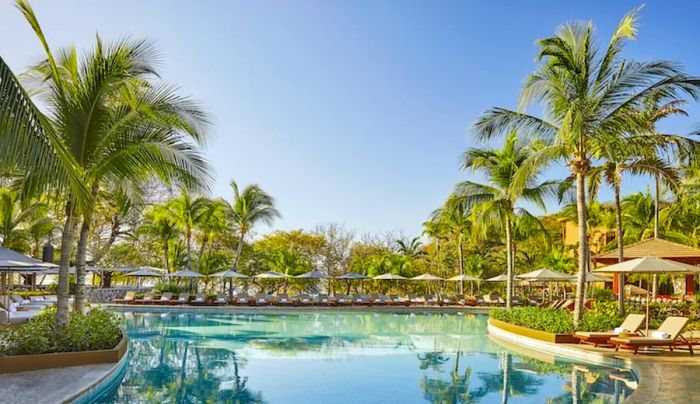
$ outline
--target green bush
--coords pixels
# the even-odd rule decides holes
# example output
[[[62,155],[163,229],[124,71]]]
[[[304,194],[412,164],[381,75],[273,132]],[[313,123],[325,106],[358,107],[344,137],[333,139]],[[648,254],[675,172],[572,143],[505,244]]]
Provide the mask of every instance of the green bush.
[[[113,314],[104,310],[94,309],[85,314],[71,313],[68,326],[60,332],[56,332],[55,310],[49,309],[39,315],[16,328],[5,328],[0,330],[0,356],[37,354],[57,352],[72,352],[109,349],[114,348],[122,338],[117,317]]]
[[[174,282],[163,281],[156,284],[153,289],[154,293],[161,294],[167,292],[174,293],[172,294],[186,293],[190,290],[187,285],[180,285]]]
[[[615,299],[615,295],[612,289],[604,288],[591,288],[590,296],[597,301],[611,301]]]
[[[573,318],[571,314],[568,310],[558,309],[546,309],[535,307],[520,307],[509,309],[492,309],[489,314],[491,318],[513,324],[537,330],[558,334],[568,334],[574,332]]]

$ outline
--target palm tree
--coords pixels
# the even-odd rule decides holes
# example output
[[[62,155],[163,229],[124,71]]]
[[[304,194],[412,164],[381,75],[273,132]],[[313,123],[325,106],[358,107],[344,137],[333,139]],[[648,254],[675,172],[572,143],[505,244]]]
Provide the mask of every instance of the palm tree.
[[[105,46],[98,36],[92,50],[79,60],[75,48],[59,50],[56,58],[48,46],[32,9],[26,2],[19,0],[18,6],[36,33],[45,50],[47,58],[32,68],[29,73],[37,80],[36,92],[49,106],[49,123],[62,140],[81,174],[81,178],[91,197],[83,210],[76,257],[76,278],[75,309],[82,312],[85,301],[84,281],[87,248],[95,202],[102,184],[129,179],[133,181],[145,180],[155,176],[166,182],[177,182],[192,187],[202,187],[210,176],[206,162],[193,144],[201,143],[205,140],[203,129],[207,122],[205,114],[195,102],[177,95],[175,87],[155,82],[157,75],[155,67],[156,51],[150,42],[125,39]],[[71,203],[74,197],[69,193],[63,237],[71,240],[79,219]],[[57,314],[63,324],[67,319],[67,312],[60,305]],[[61,254],[72,252],[72,244],[62,245]],[[59,289],[67,287],[59,280]]]
[[[637,29],[637,9],[622,18],[606,50],[596,48],[592,23],[568,23],[561,26],[555,35],[538,41],[539,51],[537,58],[541,63],[537,70],[529,76],[522,91],[518,110],[493,107],[474,123],[474,132],[479,139],[489,139],[515,128],[533,134],[549,142],[550,146],[541,151],[540,159],[559,159],[566,163],[575,179],[578,223],[587,223],[586,179],[591,169],[592,158],[613,141],[630,133],[638,133],[644,126],[635,112],[641,109],[646,98],[658,91],[673,97],[682,93],[697,97],[700,80],[687,75],[674,64],[664,61],[636,62],[622,59],[621,52],[626,41],[635,38]],[[574,319],[577,324],[582,319],[585,279],[589,259],[588,234],[586,226],[579,224],[579,259]],[[544,115],[540,117],[526,113],[525,109],[534,99],[540,102]]]
[[[245,238],[256,224],[261,222],[271,226],[274,220],[281,215],[275,207],[274,199],[256,184],[249,185],[242,190],[240,190],[238,185],[233,179],[230,183],[233,193],[233,202],[230,206],[229,214],[237,233],[238,239],[238,243],[233,265],[234,270],[237,270]]]
[[[163,250],[164,267],[166,272],[170,272],[171,268],[169,257],[169,251],[170,243],[178,237],[179,233],[179,229],[166,206],[161,205],[157,205],[145,213],[145,222],[139,230],[143,233],[158,240]]]
[[[419,237],[414,237],[414,238],[406,240],[397,239],[396,242],[398,248],[398,252],[403,255],[412,259],[416,259],[421,257],[426,254],[422,248],[422,244]]]
[[[19,194],[8,188],[0,188],[0,229],[1,245],[7,248],[22,250],[28,249],[28,242],[32,236],[30,232],[31,228],[40,229],[45,229],[47,221],[52,226],[50,219],[46,217],[46,204],[39,202],[27,202],[23,203],[19,199]]]
[[[446,239],[447,231],[445,223],[438,217],[434,217],[429,220],[423,223],[424,232],[422,233],[435,240],[436,246],[436,272],[439,276],[442,274],[441,267],[441,250],[442,242]]]
[[[202,258],[205,254],[206,248],[209,244],[219,238],[225,232],[227,227],[226,214],[226,203],[221,200],[209,200],[203,210],[200,219],[197,224],[197,229],[199,234],[200,248],[198,256],[199,260],[199,266],[201,267]]]
[[[203,197],[192,198],[185,188],[183,188],[180,197],[170,200],[166,206],[170,216],[181,230],[182,229],[185,240],[187,264],[187,269],[192,271],[192,238],[195,227],[199,225],[205,213],[209,201]]]
[[[468,233],[472,233],[474,226],[470,216],[470,210],[465,204],[461,203],[455,195],[451,195],[445,203],[443,207],[436,210],[432,213],[432,221],[439,222],[443,224],[448,235],[456,241],[458,259],[459,275],[464,275],[465,271],[464,256],[464,238]],[[460,294],[464,293],[463,281],[460,281]]]
[[[534,223],[539,227],[543,227],[537,218],[526,210],[515,206],[522,201],[531,202],[545,210],[545,197],[555,195],[559,187],[558,181],[551,181],[536,182],[544,165],[530,162],[536,150],[523,144],[516,132],[510,132],[502,149],[479,149],[473,148],[466,151],[463,157],[462,167],[480,171],[488,181],[487,185],[465,180],[458,184],[455,193],[468,210],[474,209],[482,224],[489,224],[496,228],[500,228],[505,235],[506,255],[506,307],[510,309],[513,292],[513,284],[515,272],[515,258],[514,225],[517,216],[522,226]]]

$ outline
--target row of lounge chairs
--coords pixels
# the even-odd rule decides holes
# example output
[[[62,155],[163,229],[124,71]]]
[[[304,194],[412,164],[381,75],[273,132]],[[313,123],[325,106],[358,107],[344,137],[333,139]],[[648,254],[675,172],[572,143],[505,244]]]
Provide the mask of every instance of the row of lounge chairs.
[[[15,324],[24,322],[40,314],[42,310],[54,306],[57,302],[57,298],[55,295],[41,296],[30,296],[28,300],[16,294],[12,294],[8,296],[0,296],[0,323],[8,323]]]
[[[284,294],[279,295],[261,294],[254,296],[238,295],[229,300],[227,294],[219,294],[213,299],[207,299],[204,294],[198,294],[193,298],[188,294],[180,294],[175,298],[171,292],[164,292],[160,297],[152,293],[145,293],[143,298],[137,299],[135,292],[127,292],[124,298],[115,300],[116,304],[142,304],[165,305],[227,305],[225,304],[264,306],[270,305],[289,306],[317,305],[326,306],[369,306],[373,305],[414,306],[473,306],[477,304],[477,300],[461,298],[453,296],[436,296],[432,295],[401,297],[397,295],[341,295],[333,296],[325,294],[312,295],[302,294],[291,296]]]
[[[613,345],[617,352],[620,348],[632,350],[636,356],[640,348],[666,347],[671,351],[678,348],[687,348],[692,356],[693,352],[693,346],[700,344],[699,341],[687,339],[681,334],[689,321],[687,317],[677,317],[671,316],[665,319],[658,329],[646,336],[641,333],[640,329],[645,320],[645,314],[630,314],[618,328],[609,332],[577,332],[573,335],[582,343],[592,344],[596,347],[600,345]]]

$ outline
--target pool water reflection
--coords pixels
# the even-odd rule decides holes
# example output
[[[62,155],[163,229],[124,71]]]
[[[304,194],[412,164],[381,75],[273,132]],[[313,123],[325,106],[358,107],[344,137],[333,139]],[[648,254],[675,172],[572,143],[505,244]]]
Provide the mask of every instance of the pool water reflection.
[[[486,330],[486,316],[454,314],[421,314],[333,311],[270,313],[144,313],[120,312],[130,338],[129,365],[122,383],[113,391],[106,392],[98,401],[105,403],[161,402],[300,403],[407,403],[422,402],[445,403],[539,402],[560,403],[580,402],[613,403],[622,402],[631,393],[635,383],[632,375],[628,372],[559,360],[545,362],[512,353],[490,340]]]

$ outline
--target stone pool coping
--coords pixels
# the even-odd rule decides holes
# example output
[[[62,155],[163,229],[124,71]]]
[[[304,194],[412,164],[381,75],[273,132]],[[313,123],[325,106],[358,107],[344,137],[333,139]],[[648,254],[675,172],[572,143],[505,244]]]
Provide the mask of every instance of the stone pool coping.
[[[630,404],[643,403],[656,403],[687,402],[688,398],[700,394],[700,366],[700,358],[690,354],[686,351],[677,351],[673,352],[652,350],[648,353],[641,353],[635,356],[631,352],[621,351],[617,352],[610,348],[596,348],[590,345],[568,344],[554,344],[518,335],[489,324],[487,328],[490,336],[498,343],[502,341],[506,343],[545,354],[553,355],[605,366],[630,369],[634,372],[639,385],[624,403]]]
[[[361,312],[428,313],[454,313],[477,314],[488,314],[490,307],[454,306],[423,307],[419,306],[309,306],[201,306],[175,305],[150,305],[128,304],[100,304],[101,308],[117,309],[121,311],[148,312],[183,312],[228,313],[273,312],[307,311],[309,312],[320,311],[324,311],[328,312],[337,311],[350,312],[354,311]]]
[[[0,403],[87,403],[93,400],[113,386],[119,383],[123,377],[128,362],[129,352],[127,346],[127,352],[118,363],[97,364],[38,370],[4,374],[0,375]]]

